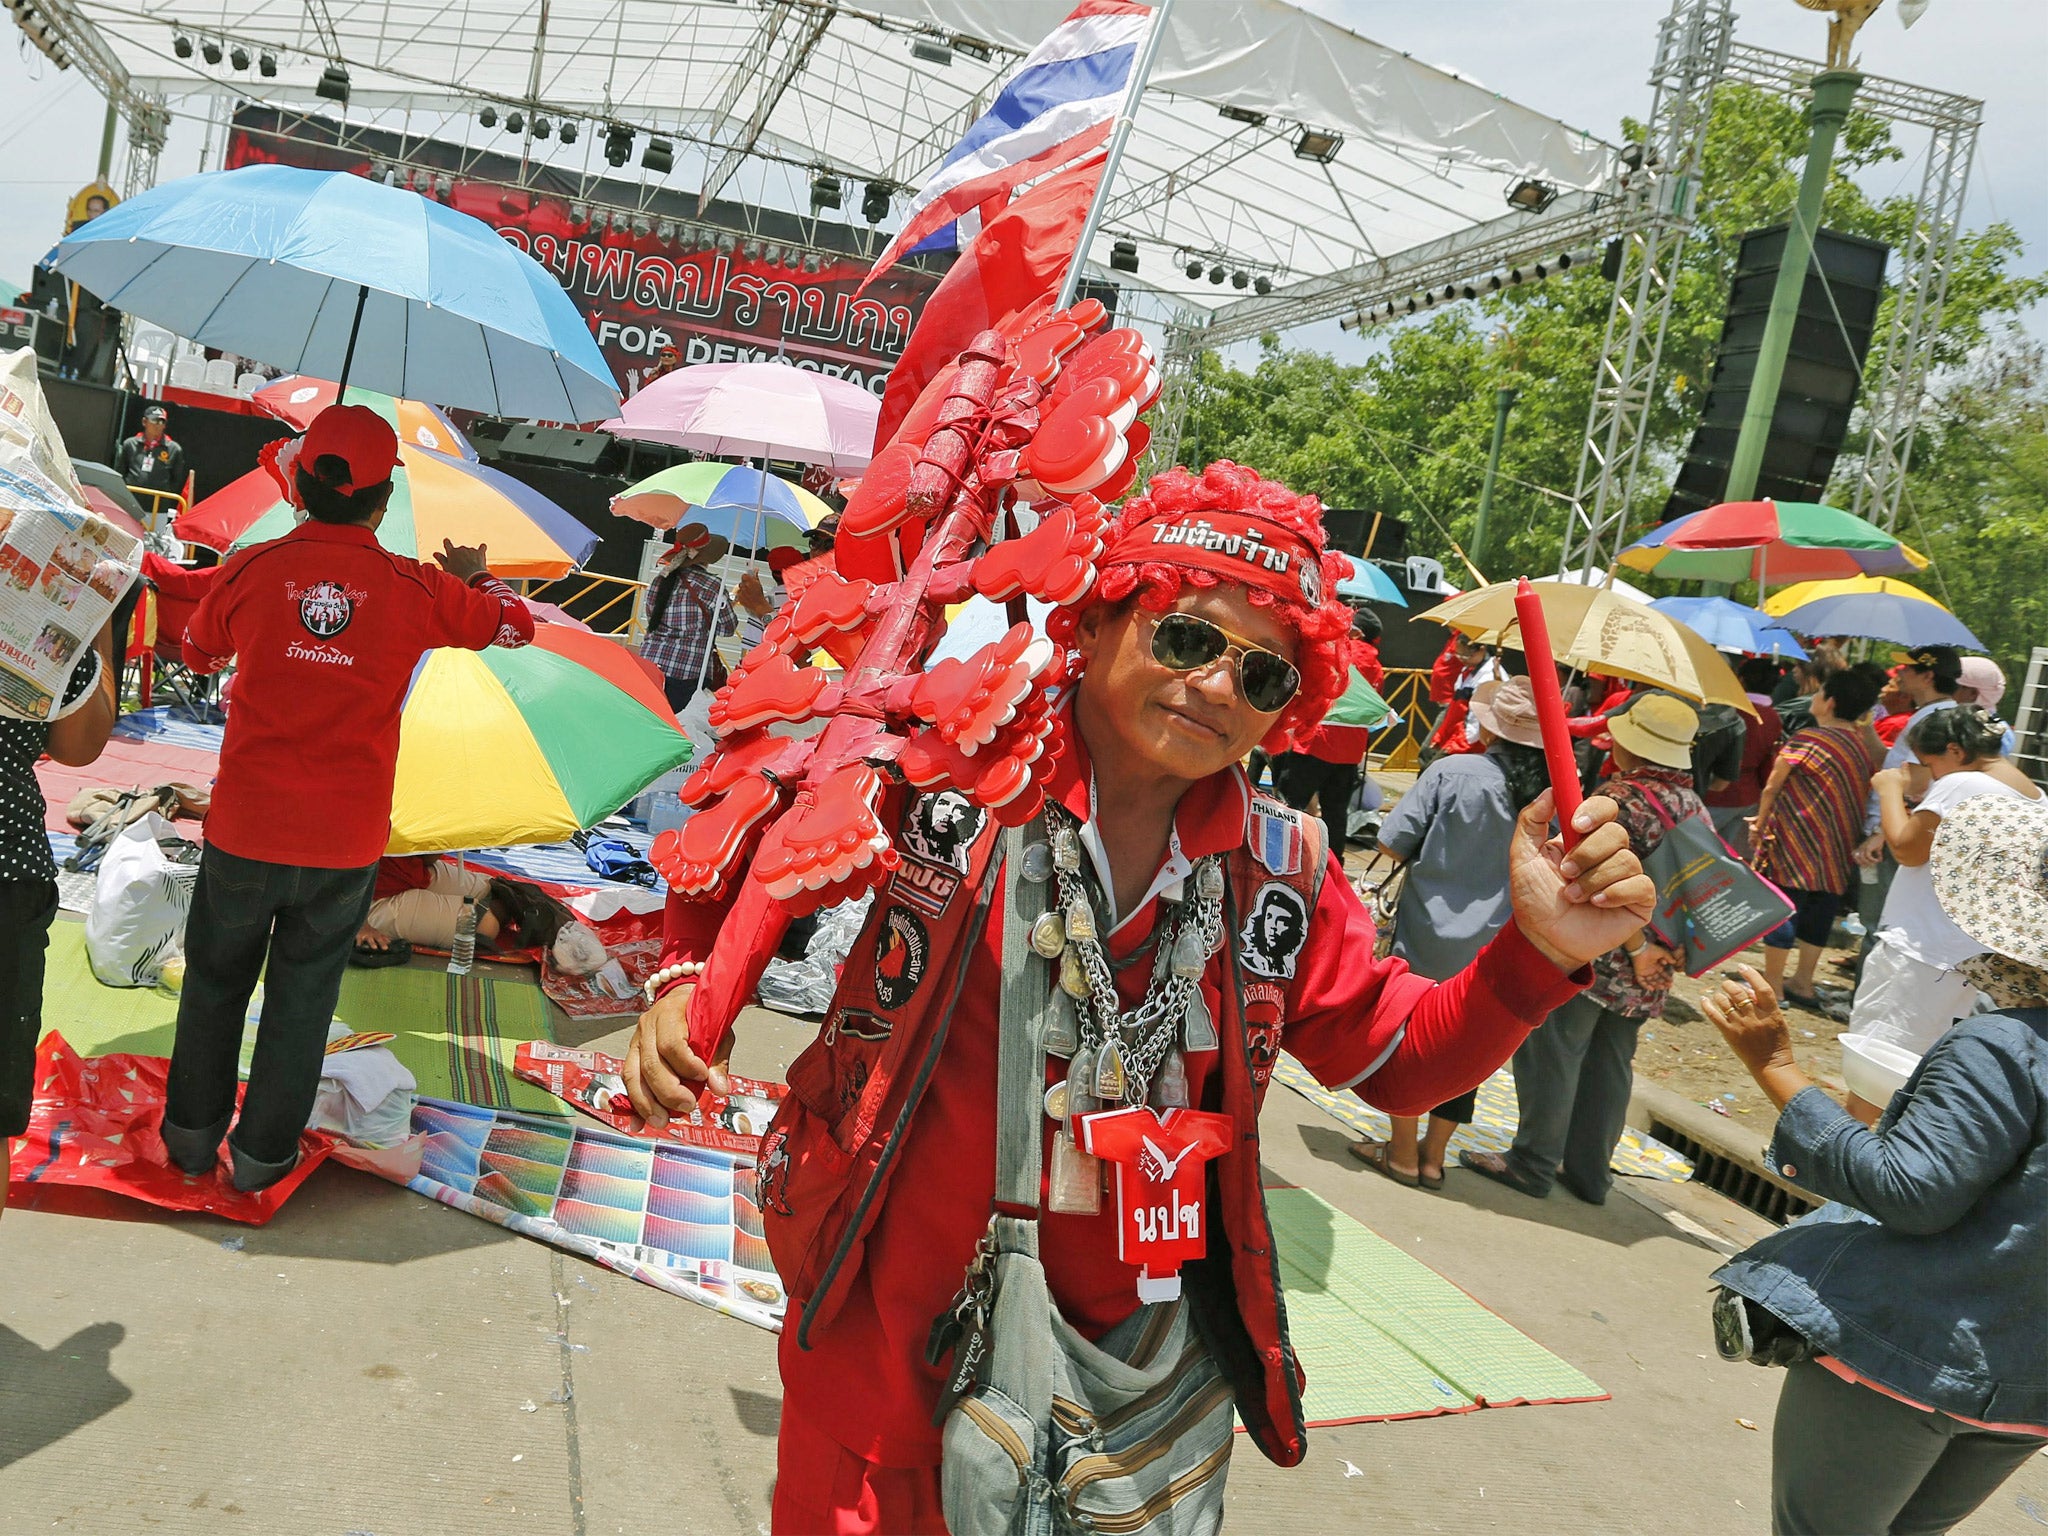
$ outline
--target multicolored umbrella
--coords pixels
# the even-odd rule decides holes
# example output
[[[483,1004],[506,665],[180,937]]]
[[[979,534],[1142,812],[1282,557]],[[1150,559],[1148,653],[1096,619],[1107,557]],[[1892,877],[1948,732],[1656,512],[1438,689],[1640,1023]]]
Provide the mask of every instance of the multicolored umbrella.
[[[1901,582],[1867,578],[1854,580],[1808,583],[1788,589],[1765,605],[1784,627],[1809,635],[1849,636],[1882,640],[1907,647],[1944,644],[1980,651],[1987,648],[1957,617],[1925,592]]]
[[[1625,566],[1674,578],[1729,582],[1748,581],[1785,583],[1861,575],[1907,574],[1926,567],[1929,561],[1884,530],[1848,512],[1818,504],[1764,500],[1721,504],[1665,523],[1622,551],[1618,561]]]
[[[1651,601],[1649,607],[1690,627],[1718,649],[1756,655],[1766,655],[1805,659],[1808,653],[1793,634],[1765,612],[1721,597],[1674,597]]]
[[[435,406],[353,386],[345,391],[345,403],[367,406],[391,423],[401,442],[476,462],[479,456],[464,434]],[[303,433],[316,415],[337,401],[334,382],[292,374],[252,393],[251,403]]]
[[[1392,579],[1373,561],[1343,554],[1339,556],[1350,566],[1351,574],[1337,582],[1337,594],[1341,597],[1386,602],[1407,607],[1406,599]]]
[[[1722,702],[1754,716],[1755,707],[1725,659],[1700,635],[1679,621],[1607,589],[1544,579],[1530,584],[1539,596],[1558,658],[1573,666],[1650,684],[1701,702]],[[1514,605],[1517,583],[1492,584],[1449,599],[1420,616],[1473,636],[1497,636],[1490,642],[1518,650],[1521,638]]]
[[[532,645],[518,649],[436,650],[421,658],[403,708],[392,818],[391,854],[440,852],[510,844],[558,841],[613,814],[662,774],[687,762],[693,749],[665,701],[658,672],[609,638],[544,623]]]
[[[380,544],[395,553],[417,559],[430,558],[446,538],[459,545],[486,545],[492,571],[509,579],[562,577],[583,564],[598,545],[600,536],[537,491],[490,467],[402,443],[393,494],[377,533]],[[266,469],[257,469],[201,501],[176,521],[177,537],[224,553],[281,536],[294,526],[293,510]]]
[[[755,468],[704,461],[670,467],[640,481],[612,500],[612,513],[666,531],[685,521],[701,523],[743,547],[805,547],[804,533],[831,514],[831,507],[809,491]],[[766,513],[756,539],[756,510]]]

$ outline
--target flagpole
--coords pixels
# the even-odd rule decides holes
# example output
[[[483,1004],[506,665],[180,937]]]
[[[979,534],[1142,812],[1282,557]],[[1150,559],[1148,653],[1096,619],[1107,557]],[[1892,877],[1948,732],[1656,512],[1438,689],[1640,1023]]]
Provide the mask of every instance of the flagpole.
[[[1055,308],[1063,309],[1074,303],[1087,257],[1099,228],[1108,196],[1134,123],[1140,100],[1166,29],[1175,0],[1158,0],[1151,29],[1133,67],[1129,87],[1114,125],[1102,174],[1078,239],[1073,258],[1065,276]]]

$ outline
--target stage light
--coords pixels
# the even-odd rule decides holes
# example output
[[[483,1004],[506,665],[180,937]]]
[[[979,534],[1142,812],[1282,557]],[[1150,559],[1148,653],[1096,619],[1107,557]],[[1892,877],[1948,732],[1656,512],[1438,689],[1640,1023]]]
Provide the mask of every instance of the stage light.
[[[588,224],[590,211],[587,205],[581,202],[572,202],[569,206],[569,216],[572,223],[580,226]]]
[[[1215,285],[1220,285],[1224,281],[1226,274],[1224,267],[1219,263],[1209,268],[1208,277],[1210,282]]]
[[[643,168],[657,175],[666,175],[673,169],[673,142],[669,139],[650,136],[641,156],[641,164]]]
[[[1444,302],[1450,302],[1458,296],[1456,286],[1447,284],[1440,296]]]
[[[565,145],[572,145],[577,142],[580,131],[576,120],[566,120],[560,125],[559,136],[560,142]]]
[[[759,260],[761,256],[761,246],[759,241],[749,237],[741,241],[739,249],[742,258],[750,262]]]
[[[278,73],[278,65],[275,55],[266,51],[258,55],[258,68],[260,75],[266,78],[275,78]]]
[[[517,135],[524,131],[525,123],[523,112],[516,108],[507,113],[505,120],[506,132]]]
[[[814,216],[824,209],[839,210],[843,204],[843,186],[839,178],[828,172],[821,172],[811,180],[809,196],[810,206]]]
[[[188,60],[194,56],[195,48],[191,38],[183,34],[176,34],[173,45],[176,58]]]
[[[1335,159],[1343,142],[1342,136],[1332,131],[1303,125],[1293,143],[1293,153],[1297,158],[1327,164]]]
[[[1471,300],[1477,296],[1478,290],[1472,283],[1466,283],[1459,288],[1460,297]]]
[[[734,236],[728,232],[722,232],[716,238],[716,249],[722,254],[730,255],[734,250],[737,243]]]
[[[496,127],[498,120],[498,113],[495,106],[487,103],[478,113],[478,122],[484,128],[488,129]]]
[[[1231,282],[1234,289],[1243,290],[1249,287],[1250,281],[1250,274],[1241,269],[1231,273]]]
[[[953,51],[951,46],[943,41],[923,36],[913,37],[910,48],[913,59],[940,66],[949,66],[952,61]]]
[[[1638,143],[1629,143],[1619,152],[1618,159],[1627,172],[1632,173],[1642,167],[1645,157],[1644,147]]]
[[[1139,269],[1139,261],[1138,250],[1135,242],[1128,240],[1117,240],[1112,245],[1109,264],[1112,271],[1136,274]]]
[[[1198,260],[1190,259],[1185,266],[1185,275],[1191,279],[1199,279],[1204,271],[1203,264]]]
[[[818,254],[814,252],[806,252],[803,259],[803,269],[808,273],[817,273],[821,267],[821,260]]]
[[[641,238],[646,238],[653,233],[653,223],[646,215],[637,215],[632,218],[630,227],[634,235]]]
[[[552,125],[547,117],[536,113],[532,123],[532,134],[537,139],[545,139],[551,137]]]
[[[630,157],[633,143],[633,131],[624,125],[615,123],[607,127],[604,155],[608,163],[615,168],[623,167]]]
[[[210,66],[216,66],[221,63],[223,56],[223,50],[219,41],[209,38],[202,43],[201,54],[205,62]]]
[[[983,63],[993,60],[994,46],[975,37],[956,34],[951,40],[953,50]]]
[[[1362,311],[1340,318],[1339,323],[1341,330],[1347,333],[1355,332],[1370,323],[1366,314]]]
[[[315,94],[324,99],[332,100],[345,106],[349,99],[351,83],[349,74],[345,66],[337,61],[327,65],[315,87]]]
[[[631,217],[625,210],[613,210],[610,215],[609,221],[612,231],[616,233],[625,233],[629,231],[631,226]]]
[[[1422,303],[1425,308],[1433,307],[1437,301],[1437,295],[1434,289],[1425,292],[1422,299]]]
[[[434,185],[435,195],[438,200],[445,202],[452,196],[453,184],[452,179],[443,175],[437,175],[434,179]]]
[[[1550,264],[1539,260],[1531,267],[1531,274],[1534,279],[1539,281],[1547,278],[1553,269]]]
[[[245,71],[249,69],[251,60],[247,49],[238,44],[229,51],[229,63],[234,70]]]
[[[1225,119],[1255,127],[1264,126],[1268,121],[1268,114],[1251,109],[1230,105],[1219,106],[1219,115]]]
[[[768,265],[781,265],[783,257],[782,247],[776,243],[768,243],[764,249],[762,258]]]
[[[1625,255],[1625,242],[1620,236],[1610,240],[1603,249],[1601,271],[1603,278],[1610,282],[1617,281],[1621,276]]]
[[[1559,189],[1554,185],[1535,178],[1523,178],[1510,184],[1505,195],[1508,206],[1514,209],[1534,213],[1544,212],[1559,196]]]
[[[1403,313],[1410,315],[1416,314],[1418,307],[1417,299],[1412,295],[1407,298],[1403,307]]]
[[[1521,284],[1524,279],[1523,270],[1517,267],[1509,270],[1506,276],[1506,282],[1511,286]]]
[[[669,219],[661,219],[656,227],[655,234],[657,239],[663,243],[672,243],[676,232],[674,222]]]
[[[891,193],[888,183],[874,181],[867,183],[864,189],[861,212],[865,221],[872,225],[880,222],[889,213],[891,205]]]
[[[1254,292],[1260,296],[1266,296],[1271,293],[1273,286],[1272,280],[1269,276],[1262,274],[1255,277],[1253,281]]]

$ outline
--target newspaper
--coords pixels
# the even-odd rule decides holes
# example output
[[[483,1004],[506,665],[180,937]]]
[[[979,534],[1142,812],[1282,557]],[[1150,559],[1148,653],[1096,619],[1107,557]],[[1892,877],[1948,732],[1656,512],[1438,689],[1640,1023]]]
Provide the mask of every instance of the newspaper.
[[[0,357],[0,714],[40,721],[53,718],[81,656],[139,573],[142,542],[86,509],[61,439],[44,405],[31,350]]]

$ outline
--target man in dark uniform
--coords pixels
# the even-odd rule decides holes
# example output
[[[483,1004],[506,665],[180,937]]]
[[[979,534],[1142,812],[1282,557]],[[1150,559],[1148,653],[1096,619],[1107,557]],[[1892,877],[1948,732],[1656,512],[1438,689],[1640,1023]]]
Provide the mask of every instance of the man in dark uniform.
[[[143,413],[142,430],[122,442],[117,452],[114,467],[128,485],[170,492],[182,492],[187,474],[183,448],[166,433],[167,411],[160,405],[151,405]]]

